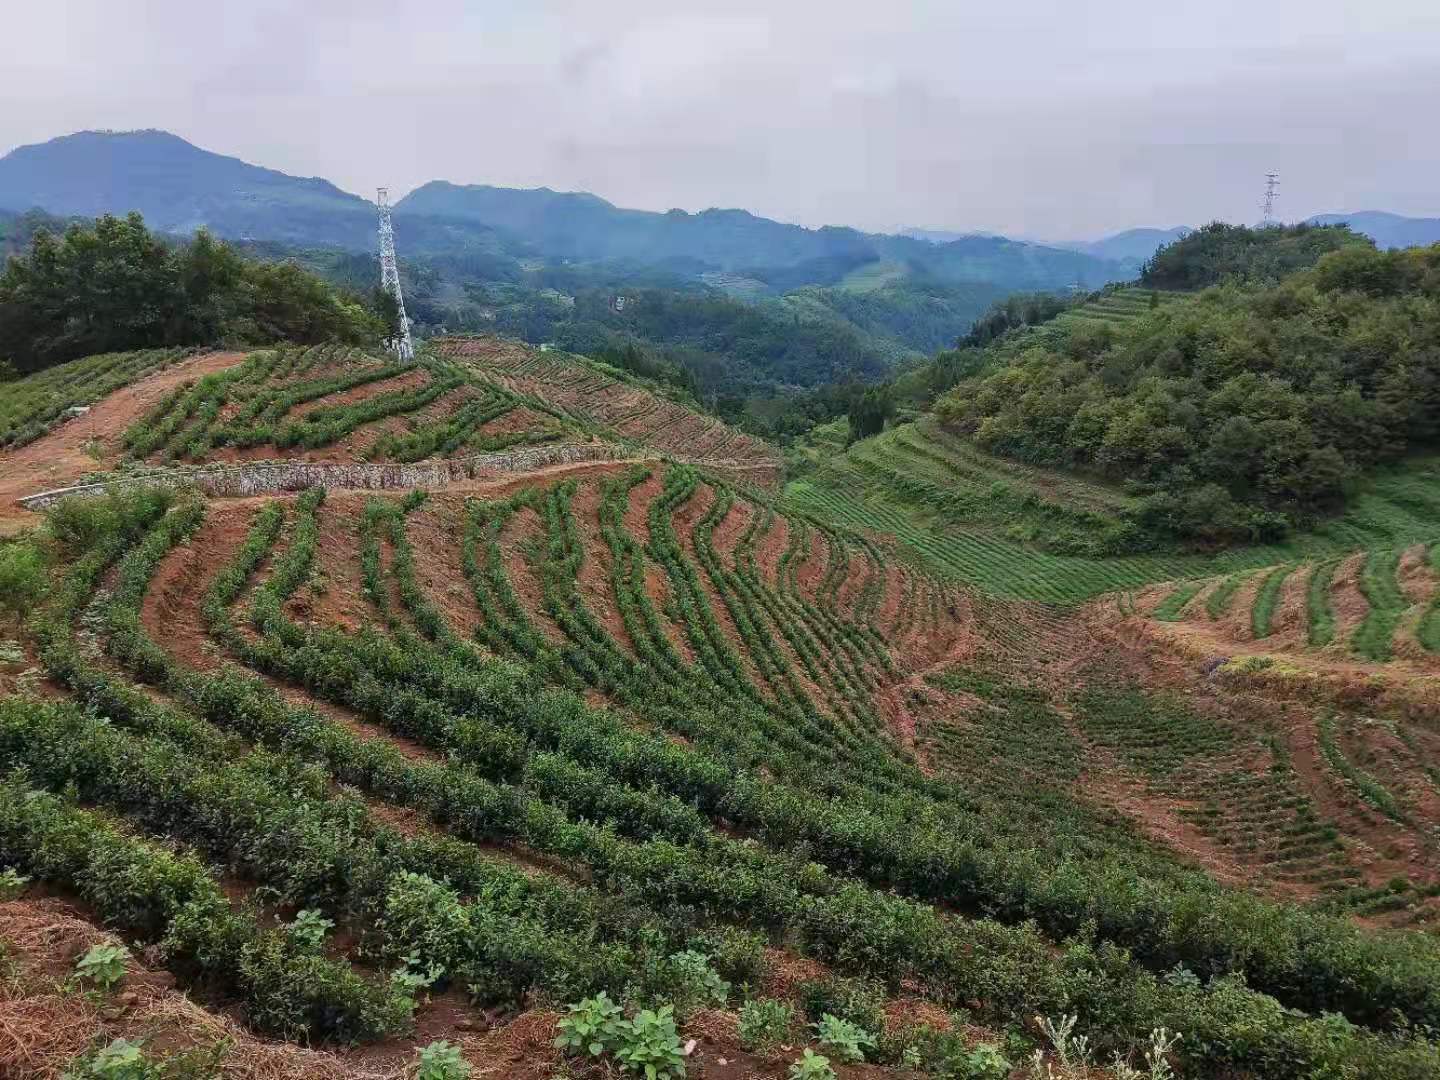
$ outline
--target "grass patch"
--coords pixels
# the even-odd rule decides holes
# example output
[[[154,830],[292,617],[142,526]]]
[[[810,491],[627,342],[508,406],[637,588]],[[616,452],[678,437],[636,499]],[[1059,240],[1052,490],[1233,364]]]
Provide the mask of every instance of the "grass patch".
[[[1217,619],[1228,611],[1238,590],[1253,575],[1254,571],[1244,570],[1235,573],[1225,578],[1206,600],[1205,608],[1208,616],[1212,620]]]
[[[1368,553],[1358,581],[1360,590],[1369,604],[1369,612],[1351,637],[1351,647],[1357,654],[1374,661],[1383,662],[1390,660],[1393,652],[1392,644],[1395,628],[1403,612],[1409,605],[1408,599],[1399,588],[1397,573],[1401,551],[1394,549]]]
[[[1205,581],[1183,583],[1171,592],[1155,610],[1154,618],[1161,621],[1172,622],[1178,621],[1183,610],[1205,586]]]
[[[1257,592],[1252,609],[1252,635],[1257,639],[1268,637],[1272,632],[1273,615],[1284,583],[1297,568],[1294,564],[1279,566],[1265,576]]]
[[[1316,565],[1311,571],[1307,586],[1307,635],[1310,646],[1323,647],[1332,643],[1335,635],[1336,621],[1331,595],[1331,589],[1335,573],[1339,565],[1339,560],[1331,560]]]

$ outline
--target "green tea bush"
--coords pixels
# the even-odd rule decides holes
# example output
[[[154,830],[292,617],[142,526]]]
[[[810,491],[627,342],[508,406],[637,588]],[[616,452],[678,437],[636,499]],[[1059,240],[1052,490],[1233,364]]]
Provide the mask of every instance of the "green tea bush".
[[[46,589],[47,579],[44,557],[33,544],[26,542],[0,543],[0,616],[17,623],[36,606]]]
[[[764,972],[766,939],[762,933],[726,925],[703,930],[695,937],[695,948],[709,957],[710,963],[720,977],[736,987],[744,988],[757,986]]]
[[[884,986],[862,979],[843,977],[830,977],[824,979],[803,981],[798,988],[799,997],[808,1018],[818,1023],[827,1014],[867,1031],[880,1031],[884,1025],[883,1007],[886,999]]]
[[[658,980],[660,995],[668,999],[678,1016],[685,1017],[701,1006],[723,1006],[729,997],[730,984],[719,976],[711,965],[709,957],[699,952],[687,950],[668,956],[661,966]]]

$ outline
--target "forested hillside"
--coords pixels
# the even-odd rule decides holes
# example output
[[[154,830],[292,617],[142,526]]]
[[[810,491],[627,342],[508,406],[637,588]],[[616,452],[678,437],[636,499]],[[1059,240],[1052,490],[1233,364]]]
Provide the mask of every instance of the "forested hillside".
[[[171,244],[151,234],[138,213],[120,219],[104,215],[92,226],[76,223],[57,237],[44,228],[32,232],[28,252],[10,259],[0,275],[0,358],[20,371],[31,371],[88,354],[177,345],[333,340],[377,344],[386,333],[385,317],[294,264],[251,261],[203,231],[186,244]]]
[[[1152,535],[1206,540],[1273,539],[1344,507],[1351,485],[1376,465],[1436,446],[1440,428],[1440,248],[1387,252],[1350,242],[1270,289],[1221,286],[1121,324],[1060,324],[1043,337],[1021,335],[1003,340],[987,359],[984,372],[959,384],[936,408],[939,415],[989,451],[1029,463],[1080,469],[1127,484],[1144,499],[1136,520]],[[1198,249],[1209,266],[1209,247]],[[1204,230],[1191,239],[1205,245]]]
[[[1315,226],[1305,224],[1257,229],[1215,222],[1187,234],[1181,239],[1160,249],[1141,267],[1140,284],[1157,289],[1191,291],[1230,281],[1261,285],[1275,283],[1295,271],[1314,265],[1321,255],[1348,246],[1374,246],[1366,238],[1341,225]]]

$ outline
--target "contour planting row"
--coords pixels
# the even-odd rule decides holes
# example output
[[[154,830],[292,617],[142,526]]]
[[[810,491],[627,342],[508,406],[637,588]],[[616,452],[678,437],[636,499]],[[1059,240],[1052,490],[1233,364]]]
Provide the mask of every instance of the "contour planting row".
[[[1001,870],[1009,860],[1004,853],[994,852],[982,857],[983,847],[976,849],[974,836],[958,847],[953,843],[953,831],[959,820],[946,814],[933,836],[918,826],[899,826],[898,822],[887,823],[878,818],[874,834],[867,839],[867,848],[849,853],[850,841],[833,849],[833,858],[841,860],[837,865],[854,862],[853,871],[872,874],[883,871],[907,888],[924,894],[932,890],[937,898],[954,898],[968,894],[975,895],[976,888],[993,896],[992,903],[1000,897],[992,892],[1004,880],[1011,889],[1015,885],[1013,870]],[[1309,917],[1289,909],[1260,904],[1243,897],[1217,897],[1197,892],[1193,898],[1196,914],[1203,910],[1207,920],[1215,918],[1217,910],[1232,910],[1238,924],[1252,926],[1252,937],[1247,941],[1233,923],[1223,940],[1216,940],[1210,947],[1220,947],[1222,955],[1243,946],[1245,950],[1258,949],[1262,957],[1266,951],[1260,943],[1276,932],[1293,933],[1308,925],[1307,936],[1325,925],[1327,933],[1353,934],[1339,924],[1311,922]],[[1096,894],[1103,895],[1107,887],[1103,878],[1090,881],[1085,892],[1090,903],[1099,909],[1102,932],[1115,933],[1120,940],[1144,941],[1154,930],[1141,933],[1139,924],[1133,922],[1133,915],[1117,924],[1114,920],[1115,912],[1105,911]],[[971,868],[962,879],[949,874],[937,881],[932,877],[920,878],[902,868],[909,865],[937,866],[936,859],[944,860],[941,850],[962,851],[967,850],[966,862]],[[337,648],[321,665],[338,672],[338,681],[344,685],[362,677],[361,671],[383,671],[386,656],[372,647],[348,669],[334,667],[342,657]],[[1163,921],[1173,926],[1185,892],[1177,893],[1161,888],[1155,899],[1166,909]],[[802,834],[810,844],[834,844],[838,839],[821,820],[804,827],[807,831]],[[1029,897],[1015,911],[1042,909],[1059,900],[1059,894],[1053,894],[1050,900],[1043,899],[1046,891],[1032,892],[1033,885],[1026,888]],[[1157,961],[1163,956],[1170,962],[1193,962],[1205,970],[1212,961],[1202,961],[1174,951],[1177,943],[1166,947],[1168,954],[1152,953]],[[412,672],[406,670],[393,687],[377,687],[374,710],[388,693],[393,696],[401,684],[413,684]],[[459,690],[463,683],[457,673],[454,695],[457,700],[476,700],[478,686]],[[1279,957],[1263,963],[1253,955],[1247,965],[1253,978],[1263,977],[1268,963]],[[1396,958],[1415,945],[1387,939],[1383,943],[1386,949],[1397,948]],[[836,817],[835,826],[845,821],[845,828],[850,831],[865,817]],[[288,643],[272,651],[289,656],[296,655],[300,650]],[[1184,935],[1185,945],[1191,948],[1201,944],[1192,931]],[[894,838],[906,827],[912,828],[912,834],[903,845]],[[993,830],[998,822],[976,822],[975,833],[985,828]],[[1116,877],[1124,877],[1127,891],[1133,883],[1133,874],[1127,873]],[[1382,939],[1366,939],[1371,941],[1367,947],[1381,947]],[[1062,920],[1055,926],[1063,932],[1068,924]],[[802,815],[797,821],[804,821],[803,806],[800,810],[790,809]],[[1301,950],[1313,959],[1316,954],[1313,950]],[[1052,890],[1057,882],[1052,881],[1044,888]],[[1034,856],[1032,852],[1023,857],[1027,862]],[[794,830],[795,825],[782,822],[787,828]],[[1051,922],[1051,916],[1046,916],[1044,921]],[[972,880],[979,869],[978,880]],[[1288,923],[1290,930],[1281,931]]]
[[[713,841],[687,856],[688,847],[655,840],[634,845],[581,824],[541,824],[532,810],[521,827],[523,838],[537,848],[558,847],[612,889],[666,903],[685,902],[790,933],[812,951],[845,966],[882,971],[894,979],[909,969],[945,995],[973,996],[1004,1012],[1067,1005],[1089,1014],[1100,1006],[1094,992],[1089,948],[1069,949],[1059,964],[1040,943],[1026,944],[1026,931],[936,916],[932,910],[825,880],[783,860],[768,871],[769,857],[738,849],[729,856],[731,841]],[[1334,1032],[1306,1020],[1284,1020],[1274,1011],[1263,1032],[1238,1051],[1228,1016],[1243,1000],[1264,1012],[1264,999],[1227,982],[1202,991],[1158,982],[1143,972],[1107,965],[1104,1016],[1123,1029],[1137,1031],[1158,1016],[1200,1032],[1195,1049],[1204,1059],[1237,1060],[1264,1067],[1268,1075],[1301,1075],[1294,1063],[1322,1060],[1364,1075],[1420,1075],[1433,1065],[1433,1050],[1354,1032],[1337,1042]],[[310,712],[289,706],[248,680],[187,675],[170,687],[217,722],[247,725],[255,738],[271,724],[269,737],[319,765],[360,754],[373,763],[391,757],[385,773],[401,792],[418,799],[421,764],[399,760]],[[464,771],[446,764],[446,785],[427,785],[436,798],[448,797]],[[157,561],[151,549],[121,579],[138,574],[140,563]],[[469,796],[482,794],[472,781]]]
[[[87,406],[189,355],[190,350],[165,349],[103,354],[56,366],[5,384],[0,399],[0,449],[19,447],[38,439],[63,420],[70,409]]]
[[[1368,550],[1346,559],[1332,558],[1306,564],[1290,563],[1258,570],[1242,570],[1220,579],[1182,582],[1160,600],[1151,617],[1166,623],[1204,618],[1212,622],[1236,613],[1239,599],[1247,599],[1244,637],[1260,642],[1277,634],[1277,613],[1292,595],[1291,606],[1304,612],[1302,642],[1318,648],[1333,644],[1339,632],[1336,599],[1339,589],[1353,590],[1346,610],[1352,611],[1363,604],[1363,614],[1348,617],[1347,649],[1362,659],[1383,662],[1393,659],[1397,642],[1413,641],[1421,653],[1440,653],[1440,543],[1412,549],[1387,548]]]
[[[541,396],[553,406],[581,419],[615,430],[620,436],[693,458],[727,459],[779,464],[774,452],[764,443],[695,410],[594,368],[578,357],[571,357],[493,338],[446,337],[433,346],[439,354],[465,364],[519,392]]]
[[[316,450],[361,432],[378,431],[363,452],[370,458],[407,462],[469,450],[494,450],[518,443],[554,438],[561,428],[543,422],[539,428],[489,436],[483,430],[522,402],[514,393],[484,382],[462,368],[429,359],[403,365],[371,357],[359,350],[330,345],[307,348],[284,348],[252,354],[244,363],[178,388],[125,433],[125,447],[137,459],[159,454],[166,460],[201,460],[221,449],[236,452]],[[392,421],[407,417],[413,430],[395,429]],[[539,401],[526,402],[538,416],[548,411]]]

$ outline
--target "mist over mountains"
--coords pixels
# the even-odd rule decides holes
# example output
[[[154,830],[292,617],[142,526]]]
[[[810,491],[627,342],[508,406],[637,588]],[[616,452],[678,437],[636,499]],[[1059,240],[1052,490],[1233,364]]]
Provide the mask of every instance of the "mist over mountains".
[[[483,250],[523,258],[606,261],[635,260],[697,277],[707,272],[754,273],[762,283],[777,270],[787,270],[784,285],[833,283],[866,263],[895,262],[907,273],[946,282],[986,282],[1009,288],[1057,288],[1077,282],[1092,288],[1130,275],[1128,266],[1094,255],[995,237],[972,236],[937,245],[912,237],[868,233],[844,227],[803,228],[732,209],[656,212],[620,208],[593,194],[500,188],[433,181],[397,202],[395,215],[403,256]],[[139,211],[154,228],[183,234],[203,225],[221,236],[366,251],[374,246],[374,204],[321,178],[300,178],[201,149],[170,133],[151,130],[131,132],[83,132],[16,149],[0,159],[0,208],[16,211],[38,208],[63,217]]]

